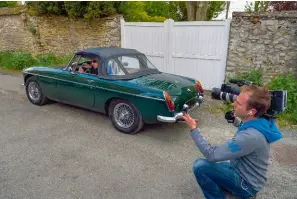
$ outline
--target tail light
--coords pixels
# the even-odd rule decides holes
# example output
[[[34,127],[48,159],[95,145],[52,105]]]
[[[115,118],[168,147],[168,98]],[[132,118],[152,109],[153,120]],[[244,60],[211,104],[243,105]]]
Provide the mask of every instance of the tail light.
[[[201,84],[197,79],[196,82],[195,86],[198,92],[199,91],[201,94],[204,93],[204,90]]]
[[[169,92],[164,91],[164,95],[165,101],[169,110],[172,111],[174,111],[175,108],[174,103],[171,97],[168,93]]]

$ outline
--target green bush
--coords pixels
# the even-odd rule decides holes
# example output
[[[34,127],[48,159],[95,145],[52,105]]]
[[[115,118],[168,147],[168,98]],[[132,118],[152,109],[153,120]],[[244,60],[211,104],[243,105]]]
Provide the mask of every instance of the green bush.
[[[13,53],[12,63],[11,68],[15,70],[22,70],[24,68],[29,67],[35,64],[36,62],[36,60],[30,55],[32,54],[21,52],[15,52],[17,53]]]
[[[14,70],[20,70],[26,67],[28,67],[34,65],[35,61],[35,60],[29,53],[23,52],[12,52],[8,51],[6,52],[1,52],[0,55],[0,67],[1,67]]]
[[[8,7],[17,5],[17,1],[0,1],[0,7]]]
[[[282,126],[290,124],[296,125],[297,123],[297,77],[291,74],[278,75],[270,81],[265,84],[264,85],[262,76],[263,72],[261,69],[252,69],[252,70],[245,72],[240,72],[228,78],[229,79],[233,78],[251,81],[259,85],[263,85],[265,86],[270,90],[287,90],[287,109],[283,112],[277,116],[279,124]],[[225,102],[224,101],[225,107],[221,109],[225,111],[230,109],[232,108],[231,103]]]
[[[259,85],[263,85],[263,80],[262,75],[263,77],[263,73],[262,69],[258,68],[254,68],[249,71],[239,72],[234,75],[235,76],[230,77],[230,79],[233,78],[237,79],[246,80],[253,82]]]
[[[12,57],[11,52],[7,52],[8,51],[4,52],[0,52],[0,67],[6,68],[7,66],[11,65],[12,59]]]
[[[82,18],[89,20],[87,19],[99,18],[112,15],[117,13],[116,8],[116,2],[112,1],[62,1],[52,2],[40,1],[32,2],[34,1],[30,2],[27,2],[28,7],[29,9],[29,13],[30,13],[34,15],[39,15],[50,14],[67,16],[74,17],[84,17]]]
[[[62,1],[53,2],[39,1],[33,2],[35,1],[29,1],[31,2],[26,2],[27,5],[29,9],[30,14],[31,13],[36,13],[37,15],[48,14],[62,15],[65,14],[64,2]]]
[[[280,75],[274,78],[269,82],[268,82],[266,86],[271,90],[287,90],[287,107],[286,111],[279,116],[282,118],[284,118],[295,123],[297,123],[297,77],[294,75],[290,74],[286,74],[284,75]]]
[[[0,67],[11,70],[20,70],[33,66],[52,66],[57,65],[66,64],[70,61],[71,57],[71,55],[58,56],[54,54],[50,53],[51,54],[44,54],[38,55],[34,58],[30,53],[24,52],[12,52],[9,51],[5,52],[0,52]]]

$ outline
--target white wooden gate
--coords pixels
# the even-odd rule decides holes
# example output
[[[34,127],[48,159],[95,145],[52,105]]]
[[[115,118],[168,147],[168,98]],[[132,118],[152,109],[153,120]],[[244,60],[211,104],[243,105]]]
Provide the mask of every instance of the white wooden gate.
[[[121,47],[126,48],[133,48],[147,55],[149,59],[160,71],[194,78],[200,81],[203,86],[206,90],[210,90],[214,87],[220,87],[224,80],[227,57],[229,34],[230,20],[222,21],[176,22],[171,19],[166,20],[164,23],[142,22],[126,22],[121,18]]]

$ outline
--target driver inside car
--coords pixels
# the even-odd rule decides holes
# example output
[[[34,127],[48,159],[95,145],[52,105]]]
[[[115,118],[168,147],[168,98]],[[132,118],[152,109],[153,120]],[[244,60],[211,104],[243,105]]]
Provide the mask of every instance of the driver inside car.
[[[98,74],[99,62],[96,60],[94,60],[90,63],[92,64],[84,63],[82,67],[79,68],[78,72],[82,73],[89,72],[91,74],[99,75]]]

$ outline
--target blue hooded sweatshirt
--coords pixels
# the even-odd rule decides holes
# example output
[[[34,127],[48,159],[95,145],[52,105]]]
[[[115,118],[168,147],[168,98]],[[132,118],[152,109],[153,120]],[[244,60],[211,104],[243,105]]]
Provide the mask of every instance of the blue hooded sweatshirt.
[[[253,120],[243,123],[239,128],[233,138],[222,144],[218,145],[210,145],[203,137],[198,129],[193,130],[190,134],[193,140],[200,151],[206,158],[209,162],[214,162],[230,160],[230,164],[239,175],[248,183],[252,186],[255,191],[260,191],[263,187],[268,177],[266,177],[269,163],[270,144],[282,138],[282,135],[276,126],[274,120],[267,120],[263,118]]]
[[[282,135],[278,129],[274,121],[275,120],[267,120],[263,118],[262,118],[255,120],[251,120],[247,122],[242,124],[239,128],[239,131],[242,131],[250,127],[253,128],[254,128],[264,135],[269,143],[272,143],[282,138]]]

